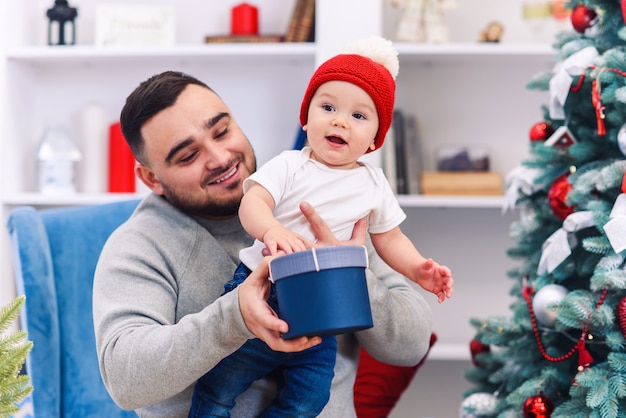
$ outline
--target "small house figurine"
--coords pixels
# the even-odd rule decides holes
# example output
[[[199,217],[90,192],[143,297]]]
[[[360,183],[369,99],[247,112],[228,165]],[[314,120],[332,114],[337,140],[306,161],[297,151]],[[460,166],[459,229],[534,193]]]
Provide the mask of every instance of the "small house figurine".
[[[82,159],[82,154],[73,142],[66,128],[62,127],[48,127],[45,132],[39,147],[37,156],[38,164],[38,177],[39,191],[44,194],[71,193],[76,193],[76,173],[77,163]]]

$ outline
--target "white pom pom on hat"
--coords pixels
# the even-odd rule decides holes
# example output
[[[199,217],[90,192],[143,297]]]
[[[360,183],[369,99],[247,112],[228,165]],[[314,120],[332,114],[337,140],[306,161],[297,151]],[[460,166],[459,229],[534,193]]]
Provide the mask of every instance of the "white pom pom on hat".
[[[341,53],[363,55],[384,66],[390,73],[394,80],[395,80],[399,72],[399,64],[398,53],[390,40],[380,37],[373,37],[366,39],[358,40],[348,44],[344,48]]]

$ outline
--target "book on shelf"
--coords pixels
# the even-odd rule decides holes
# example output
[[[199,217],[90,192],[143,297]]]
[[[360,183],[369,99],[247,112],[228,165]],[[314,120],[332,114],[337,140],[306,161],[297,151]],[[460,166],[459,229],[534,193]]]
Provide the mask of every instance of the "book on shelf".
[[[422,169],[421,159],[422,159],[417,130],[417,126],[416,117],[399,109],[394,109],[392,122],[384,144],[382,150],[383,169],[392,188],[398,194],[419,194],[420,190],[420,181],[419,177]]]
[[[204,43],[262,43],[283,42],[285,39],[283,35],[237,35],[233,36],[229,35],[218,35],[214,36],[205,36]]]
[[[388,181],[390,186],[394,193],[397,193],[397,183],[395,145],[394,131],[393,126],[390,126],[385,138],[385,140],[381,148],[382,169]]]
[[[392,123],[394,137],[395,163],[396,187],[396,192],[399,194],[407,194],[408,190],[406,171],[406,160],[404,114],[400,109],[394,109]]]
[[[314,40],[315,12],[315,0],[297,0],[293,11],[285,38],[285,42],[309,42]]]
[[[502,177],[499,173],[488,171],[483,172],[475,171],[437,171],[433,172],[423,172],[421,175],[421,186],[422,194],[429,195],[502,195],[504,191],[504,187]]]
[[[422,169],[422,157],[420,143],[418,135],[417,124],[415,115],[411,114],[405,114],[404,119],[405,160],[405,172],[406,178],[405,182],[407,194],[415,195],[420,193],[420,177]]]

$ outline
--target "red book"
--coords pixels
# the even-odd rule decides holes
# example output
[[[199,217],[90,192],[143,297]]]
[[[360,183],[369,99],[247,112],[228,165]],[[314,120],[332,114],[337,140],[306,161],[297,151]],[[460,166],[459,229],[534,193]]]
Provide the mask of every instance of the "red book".
[[[134,173],[135,159],[121,131],[120,123],[117,122],[110,125],[109,132],[109,168],[108,191],[111,193],[135,193],[135,175]]]

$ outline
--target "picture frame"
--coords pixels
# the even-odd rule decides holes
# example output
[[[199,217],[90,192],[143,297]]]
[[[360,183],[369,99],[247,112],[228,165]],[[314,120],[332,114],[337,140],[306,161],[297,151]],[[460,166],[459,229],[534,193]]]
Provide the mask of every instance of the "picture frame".
[[[95,19],[95,46],[170,46],[175,44],[175,10],[173,6],[164,5],[104,3],[97,5]]]

